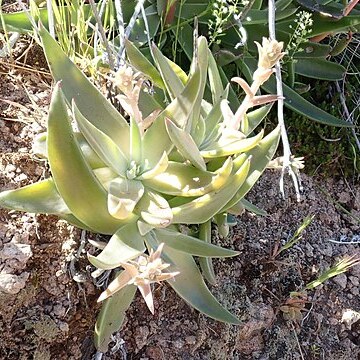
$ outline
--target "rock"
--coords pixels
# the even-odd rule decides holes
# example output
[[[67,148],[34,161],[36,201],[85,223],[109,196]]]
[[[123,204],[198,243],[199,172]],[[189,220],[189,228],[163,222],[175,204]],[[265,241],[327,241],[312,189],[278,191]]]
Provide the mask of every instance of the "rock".
[[[23,262],[29,259],[32,255],[32,253],[30,245],[18,243],[16,242],[12,242],[5,244],[3,248],[0,253],[0,257],[4,260],[11,258]]]
[[[185,338],[185,342],[190,345],[192,345],[196,344],[196,337],[194,336],[188,336]]]
[[[31,246],[27,244],[23,244],[14,242],[9,242],[11,243],[6,243],[3,248],[0,252],[0,259],[5,260],[9,259],[13,259],[18,261],[21,263],[25,264],[32,255]]]
[[[359,279],[357,277],[353,276],[350,276],[348,277],[350,281],[352,284],[353,285],[356,287],[359,286],[360,282],[359,284]]]
[[[326,255],[324,256],[332,257],[333,255],[333,251],[332,244],[328,242],[323,244],[322,244],[320,248],[319,249],[321,254]]]
[[[360,292],[359,293],[359,288],[357,287],[353,287],[353,289],[352,287],[350,291],[351,293],[351,294],[357,297],[359,296]]]
[[[340,274],[336,276],[332,279],[332,280],[343,289],[345,289],[347,284],[347,276],[344,274]]]
[[[141,349],[147,344],[149,335],[150,335],[150,331],[148,327],[146,326],[142,326],[137,329],[137,334],[136,332],[135,337],[136,345],[139,350]]]
[[[352,198],[349,192],[348,191],[345,191],[341,192],[338,196],[338,200],[340,203],[344,203],[345,204],[351,201],[351,197]]]
[[[253,352],[262,350],[264,343],[261,332],[271,325],[272,322],[275,315],[273,310],[270,306],[263,305],[255,307],[251,311],[250,316],[251,316],[250,320],[240,327],[236,341],[236,347],[241,353],[249,355],[253,353]]]
[[[24,288],[27,280],[29,276],[29,273],[25,272],[20,275],[8,274],[0,274],[0,291],[10,294],[17,294],[20,290]]]

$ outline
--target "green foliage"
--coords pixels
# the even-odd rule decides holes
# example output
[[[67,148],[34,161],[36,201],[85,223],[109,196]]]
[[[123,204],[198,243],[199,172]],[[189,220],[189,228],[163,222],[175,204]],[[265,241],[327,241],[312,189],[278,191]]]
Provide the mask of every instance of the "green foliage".
[[[287,111],[286,116],[288,127],[288,133],[290,142],[295,153],[305,155],[305,160],[306,164],[305,169],[306,173],[313,175],[336,176],[349,178],[358,175],[360,167],[360,161],[354,140],[347,128],[337,128],[326,126],[319,124],[312,124],[307,118],[291,112]],[[331,114],[338,117],[342,111],[339,95],[335,87],[330,83],[317,81],[312,83],[313,90],[306,94],[312,101],[318,103]],[[349,80],[344,84],[346,97],[348,99],[356,99],[357,95],[357,79],[349,76]],[[354,115],[355,120],[357,117],[358,112],[355,108]]]
[[[268,35],[266,2],[258,1],[228,1],[224,7],[224,1],[185,0],[172,2],[150,0],[145,2],[146,21],[140,15],[128,38],[141,47],[143,52],[149,55],[149,39],[155,41],[165,54],[171,54],[181,60],[181,68],[186,68],[192,57],[192,29],[190,25],[196,17],[199,23],[199,33],[209,36],[214,45],[212,50],[219,65],[229,65],[235,61],[235,72],[242,71],[253,61],[257,50],[253,41],[261,42],[261,38]],[[298,75],[319,79],[336,80],[341,79],[345,72],[345,68],[332,62],[327,59],[331,51],[330,46],[312,42],[312,36],[322,37],[328,34],[349,31],[357,31],[360,26],[360,12],[357,6],[347,16],[343,15],[345,10],[343,6],[335,2],[314,6],[312,2],[289,0],[278,0],[276,6],[276,31],[278,40],[284,41],[289,53],[286,57],[283,69],[284,84],[288,85],[285,105],[296,112],[318,122],[334,126],[350,126],[345,122],[323,111],[292,90],[306,91],[308,87],[304,84],[298,84]],[[53,8],[56,33],[63,49],[70,55],[78,55],[78,61],[95,76],[94,68],[102,64],[105,55],[111,58],[120,50],[119,29],[116,24],[116,19],[113,1],[105,2],[105,8],[102,8],[103,2],[99,2],[97,11],[103,14],[101,23],[106,35],[106,40],[99,36],[98,31],[93,32],[88,24],[96,24],[90,6],[79,0],[72,2],[62,0],[58,5],[54,0]],[[25,12],[4,15],[2,21],[8,31],[32,32],[32,24]],[[136,5],[134,1],[127,0],[122,2],[125,23],[128,23]],[[47,9],[41,8],[33,12],[35,24],[39,19],[48,27],[48,16]],[[238,105],[231,89],[229,98],[234,108]],[[273,94],[273,89],[265,84],[262,89]],[[108,54],[109,46],[114,50],[112,54]],[[311,18],[308,9],[313,12]],[[149,29],[147,35],[146,22]]]
[[[317,279],[307,284],[305,288],[307,290],[313,289],[318,286],[320,285],[329,279],[347,271],[352,267],[360,264],[360,258],[355,256],[345,256],[344,258],[338,261],[335,265],[321,273]]]
[[[89,256],[89,260],[95,267],[104,270],[123,268],[99,299],[107,299],[96,326],[95,345],[102,350],[106,348],[111,332],[120,327],[126,310],[135,294],[135,285],[141,292],[150,310],[154,311],[150,283],[166,280],[182,298],[198,310],[217,320],[236,324],[240,321],[220,305],[209,290],[193,257],[199,257],[204,276],[211,282],[215,282],[211,258],[235,256],[238,252],[211,244],[211,221],[215,219],[221,234],[226,235],[229,226],[227,212],[237,213],[243,208],[253,208],[244,198],[266,167],[277,149],[280,133],[278,127],[265,136],[263,130],[254,135],[254,131],[269,111],[268,105],[246,114],[252,106],[275,100],[271,97],[261,98],[250,92],[242,104],[240,111],[233,114],[227,103],[228,86],[225,90],[205,37],[196,38],[190,71],[186,73],[177,65],[165,57],[157,47],[153,48],[155,66],[149,67],[149,61],[128,41],[129,59],[134,68],[123,66],[114,76],[114,85],[119,91],[117,98],[128,115],[125,119],[77,68],[45,29],[41,28],[39,32],[51,72],[56,82],[49,111],[47,133],[37,137],[34,149],[49,162],[51,175],[49,179],[18,189],[0,193],[0,206],[25,211],[54,214],[84,229],[113,236],[97,256]],[[158,87],[156,92],[164,92],[163,101],[158,102],[146,91],[144,73]],[[200,233],[188,235],[182,232],[183,225],[199,224]],[[258,60],[269,63],[264,80],[273,64],[268,62],[269,53],[263,50]],[[243,132],[237,129],[240,116],[244,117]],[[205,90],[208,76],[211,96],[207,98]],[[72,120],[76,122],[79,131],[73,131]],[[245,86],[245,80],[237,79]],[[170,272],[162,272],[169,266]]]

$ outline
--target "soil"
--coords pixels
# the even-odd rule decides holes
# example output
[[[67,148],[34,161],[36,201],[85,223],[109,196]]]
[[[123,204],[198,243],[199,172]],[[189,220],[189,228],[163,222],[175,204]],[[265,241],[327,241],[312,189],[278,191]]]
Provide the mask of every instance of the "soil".
[[[300,291],[311,281],[345,255],[359,255],[360,220],[360,184],[354,180],[313,178],[303,175],[303,192],[301,202],[297,204],[290,181],[286,188],[288,197],[284,200],[280,198],[278,189],[279,173],[268,170],[247,198],[269,214],[262,217],[247,212],[237,218],[237,222],[226,239],[220,239],[214,230],[214,242],[239,251],[240,255],[235,258],[214,261],[218,284],[210,288],[221,303],[241,319],[241,325],[235,326],[221,323],[205,317],[191,308],[166,285],[156,285],[154,289],[155,315],[150,314],[141,296],[137,296],[127,314],[124,326],[114,337],[107,354],[97,354],[92,342],[94,324],[100,307],[95,301],[102,290],[93,283],[90,273],[92,269],[86,259],[86,251],[90,249],[88,242],[82,251],[78,251],[82,237],[95,239],[97,235],[83,232],[52,216],[28,214],[0,209],[0,287],[0,359],[30,359],[43,360],[84,359],[184,360],[189,359],[249,359],[273,360],[300,359],[355,360],[360,358],[360,300],[359,296],[360,266],[353,267],[348,271],[301,295],[291,298],[291,293]],[[51,82],[40,48],[23,38],[15,48],[11,58],[0,60],[0,191],[14,188],[37,181],[48,176],[47,164],[33,156],[31,146],[34,135],[44,131],[51,88]],[[275,248],[289,240],[305,218],[314,214],[314,219],[298,243],[276,257],[272,256]]]

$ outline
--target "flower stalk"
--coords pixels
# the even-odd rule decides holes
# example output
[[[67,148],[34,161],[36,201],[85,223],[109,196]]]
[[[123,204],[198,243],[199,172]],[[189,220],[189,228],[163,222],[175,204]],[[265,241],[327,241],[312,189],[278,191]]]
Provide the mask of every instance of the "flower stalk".
[[[300,175],[298,169],[293,170],[293,168],[291,165],[291,156],[292,156],[287,133],[285,124],[284,119],[283,106],[284,108],[284,98],[283,93],[281,71],[281,67],[278,59],[274,55],[274,59],[276,59],[275,66],[275,72],[277,89],[278,101],[277,105],[278,115],[278,122],[280,126],[281,134],[281,138],[283,146],[282,171],[279,184],[281,193],[283,198],[285,198],[284,185],[284,175],[286,171],[290,174],[293,182],[296,194],[297,201],[299,202],[300,198],[301,182]],[[275,0],[269,0],[268,16],[269,22],[269,36],[271,41],[276,41],[275,24]]]

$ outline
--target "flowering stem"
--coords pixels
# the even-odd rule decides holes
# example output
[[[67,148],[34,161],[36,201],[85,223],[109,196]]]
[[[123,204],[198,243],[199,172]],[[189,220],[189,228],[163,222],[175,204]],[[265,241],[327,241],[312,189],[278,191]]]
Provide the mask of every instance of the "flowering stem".
[[[244,99],[242,103],[236,112],[234,118],[234,129],[238,130],[243,119],[246,113],[251,106],[252,106],[251,101],[252,99],[258,91],[261,85],[261,82],[257,80],[254,80],[250,88],[253,95],[254,96],[247,94]]]
[[[295,189],[297,201],[300,201],[300,189],[301,185],[300,180],[299,173],[295,174],[295,173],[290,165],[291,157],[291,152],[287,133],[284,120],[284,115],[283,113],[284,101],[282,84],[281,69],[280,63],[278,60],[275,65],[275,71],[277,90],[278,100],[277,104],[278,116],[278,122],[280,126],[282,143],[283,145],[283,157],[282,172],[280,180],[280,190],[283,197],[285,199],[284,186],[283,182],[285,171],[287,171],[291,175]],[[276,40],[275,25],[275,0],[269,0],[269,11],[268,15],[269,25],[269,36],[271,40]]]

